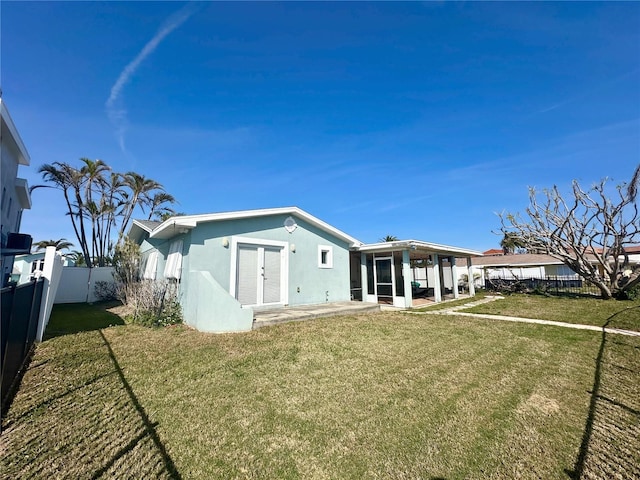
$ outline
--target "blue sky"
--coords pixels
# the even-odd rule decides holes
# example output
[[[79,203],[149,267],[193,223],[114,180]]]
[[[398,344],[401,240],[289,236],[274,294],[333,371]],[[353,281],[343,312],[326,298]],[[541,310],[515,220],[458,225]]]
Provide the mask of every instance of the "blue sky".
[[[391,235],[484,250],[499,245],[497,211],[521,211],[527,206],[527,186],[569,188],[572,178],[588,185],[606,176],[620,182],[629,178],[640,160],[640,3],[524,3],[472,2],[352,3],[16,2],[1,1],[1,78],[3,97],[31,155],[32,165],[19,173],[33,185],[41,182],[36,168],[54,160],[78,164],[79,157],[101,158],[119,172],[134,170],[163,184],[179,201],[178,210],[190,214],[296,205],[366,243]],[[74,236],[59,192],[39,188],[33,194],[33,209],[24,213],[22,228],[36,240]]]

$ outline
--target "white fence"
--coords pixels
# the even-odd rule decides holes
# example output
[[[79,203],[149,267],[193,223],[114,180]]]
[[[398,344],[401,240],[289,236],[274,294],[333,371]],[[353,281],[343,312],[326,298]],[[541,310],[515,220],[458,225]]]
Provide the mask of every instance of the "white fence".
[[[62,274],[54,303],[91,303],[99,300],[95,295],[95,284],[100,281],[113,282],[113,267],[97,267],[93,268],[77,267],[63,267]]]

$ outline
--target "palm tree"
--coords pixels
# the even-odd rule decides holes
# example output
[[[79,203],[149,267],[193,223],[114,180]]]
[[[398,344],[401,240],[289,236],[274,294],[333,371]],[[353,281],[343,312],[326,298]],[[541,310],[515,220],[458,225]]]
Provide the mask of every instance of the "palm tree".
[[[517,235],[515,232],[504,232],[504,236],[500,243],[501,248],[502,248],[505,255],[510,254],[514,254],[517,250],[521,249],[525,246],[523,242]]]
[[[171,213],[167,212],[163,212],[155,217],[157,221],[163,222],[169,219],[169,218],[181,216],[186,216],[187,214],[183,212],[175,212]]]
[[[91,221],[92,233],[92,256],[97,259],[100,266],[104,266],[104,254],[100,250],[99,232],[100,234],[99,221],[103,213],[102,205],[98,206],[93,199],[94,188],[96,188],[96,194],[100,194],[103,190],[106,180],[103,174],[112,169],[101,160],[94,161],[87,158],[80,159],[84,164],[79,171],[84,176],[85,184],[85,212]]]
[[[163,191],[161,191],[153,195],[150,199],[150,209],[148,217],[148,220],[151,220],[154,216],[159,219],[169,216],[169,217],[175,215],[176,212],[170,207],[168,205],[177,203],[176,202],[175,198],[171,195]]]
[[[122,221],[118,237],[118,245],[123,237],[134,210],[139,205],[144,212],[144,206],[150,206],[151,202],[151,192],[155,190],[164,191],[163,186],[159,183],[135,172],[129,172],[123,175],[123,184],[131,190],[131,197],[127,199],[127,203],[123,205],[122,213]]]
[[[36,247],[36,251],[43,250],[50,246],[54,246],[57,251],[68,249],[73,246],[73,243],[69,242],[64,238],[56,240],[43,240],[35,243],[33,247]]]
[[[88,265],[86,266],[91,267],[91,262],[84,222],[85,215],[83,214],[84,204],[82,197],[82,190],[85,182],[85,178],[82,172],[66,163],[62,162],[55,162],[51,164],[45,164],[39,168],[38,172],[42,174],[44,180],[54,184],[54,188],[58,188],[62,190],[68,210],[67,214],[70,216],[73,228]]]
[[[70,253],[66,255],[66,257],[74,261],[76,267],[77,266],[81,266],[86,265],[85,258],[84,260],[84,255],[79,251],[75,250]]]
[[[111,240],[111,229],[115,226],[118,209],[123,206],[123,196],[127,194],[123,189],[124,185],[121,174],[112,172],[108,181],[103,184],[103,190],[101,198],[101,207],[103,214],[102,218],[100,251],[103,256],[112,253],[113,246]]]
[[[81,158],[81,168],[75,168],[66,163],[58,162],[43,165],[39,170],[43,178],[52,185],[44,185],[62,190],[67,206],[67,214],[70,218],[84,258],[89,268],[95,263],[102,266],[108,263],[113,255],[114,245],[112,234],[117,230],[117,243],[120,243],[136,208],[140,207],[144,213],[149,207],[149,218],[176,214],[170,205],[176,202],[174,197],[165,192],[161,184],[135,172],[123,174],[112,172],[110,167],[103,161]]]
[[[395,236],[393,235],[386,235],[386,236],[380,239],[379,241],[382,242],[392,242],[400,240]]]
[[[629,202],[634,202],[640,189],[640,163],[634,172],[628,185],[627,190],[627,195]]]

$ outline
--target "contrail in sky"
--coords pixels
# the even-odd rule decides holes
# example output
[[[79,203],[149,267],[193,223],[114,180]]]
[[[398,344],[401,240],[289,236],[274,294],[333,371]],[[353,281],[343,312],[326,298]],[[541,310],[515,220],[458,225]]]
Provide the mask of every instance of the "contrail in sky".
[[[106,103],[106,111],[109,119],[115,127],[118,142],[123,153],[126,153],[124,140],[124,136],[127,124],[127,111],[123,106],[121,101],[121,94],[124,87],[143,61],[155,50],[165,37],[185,22],[196,11],[196,7],[190,3],[172,15],[163,25],[154,36],[144,47],[140,52],[122,71],[111,89],[110,95]]]

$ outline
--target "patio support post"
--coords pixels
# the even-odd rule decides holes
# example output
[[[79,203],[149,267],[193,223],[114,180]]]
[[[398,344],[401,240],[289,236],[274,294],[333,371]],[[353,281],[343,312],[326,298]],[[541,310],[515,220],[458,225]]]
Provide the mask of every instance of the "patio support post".
[[[402,267],[404,287],[405,304],[405,308],[410,308],[412,305],[412,295],[411,276],[410,257],[409,250],[403,250],[402,255],[402,260],[403,262]]]
[[[441,278],[440,263],[440,259],[437,254],[433,254],[433,262],[434,284],[434,301],[437,303],[442,301]]]
[[[367,267],[366,264],[366,253],[362,252],[361,251],[360,266],[361,277],[362,293],[362,299],[363,303],[368,301],[367,297],[369,293],[368,290]]]
[[[451,256],[450,259],[451,266],[452,284],[452,288],[454,296],[455,299],[459,298],[459,292],[457,276],[456,260],[455,256]]]
[[[467,267],[468,281],[469,295],[471,296],[475,296],[475,288],[473,276],[472,262],[471,257],[467,257]]]

